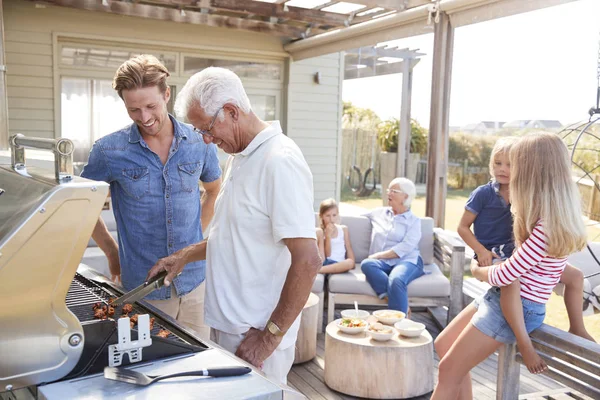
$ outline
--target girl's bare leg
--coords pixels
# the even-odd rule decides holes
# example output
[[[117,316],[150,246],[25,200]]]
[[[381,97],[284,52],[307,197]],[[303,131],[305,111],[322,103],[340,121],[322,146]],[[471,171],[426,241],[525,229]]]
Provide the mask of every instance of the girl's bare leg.
[[[465,380],[468,376],[470,370],[484,360],[503,344],[486,335],[469,323],[462,332],[440,362],[439,367],[439,375],[438,384],[435,389],[431,398],[433,400],[456,400],[462,392]]]
[[[536,374],[544,371],[548,368],[546,364],[536,351],[526,330],[522,304],[520,293],[520,284],[518,280],[507,286],[501,288],[501,295],[500,302],[502,311],[506,320],[513,331],[516,337],[518,347],[523,359],[523,361],[530,373]]]
[[[582,314],[583,306],[584,275],[580,270],[568,264],[567,265],[561,277],[561,282],[565,284],[564,293],[564,301],[567,311],[570,325],[569,332],[576,335],[592,341],[595,341],[593,337],[588,333],[585,327]]]
[[[471,303],[456,316],[451,322],[437,337],[434,344],[435,349],[441,361],[456,341],[461,333],[470,323],[471,319],[477,310]],[[455,399],[466,400],[473,399],[471,380],[470,373],[467,373],[461,384],[461,386],[458,397]]]

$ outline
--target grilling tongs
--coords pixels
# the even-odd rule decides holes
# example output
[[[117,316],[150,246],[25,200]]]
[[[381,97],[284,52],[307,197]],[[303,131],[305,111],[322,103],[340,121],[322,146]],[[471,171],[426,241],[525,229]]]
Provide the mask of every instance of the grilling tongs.
[[[127,303],[133,303],[143,298],[155,290],[163,286],[165,278],[169,272],[166,271],[162,271],[148,281],[144,282],[143,284],[128,292],[113,301],[111,304],[117,306]]]

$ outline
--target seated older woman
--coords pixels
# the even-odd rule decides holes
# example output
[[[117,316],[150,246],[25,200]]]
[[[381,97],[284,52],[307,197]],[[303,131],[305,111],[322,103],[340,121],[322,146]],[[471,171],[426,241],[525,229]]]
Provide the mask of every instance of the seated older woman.
[[[413,182],[405,178],[396,178],[390,182],[387,192],[389,207],[383,207],[372,210],[367,216],[371,220],[372,228],[371,244],[368,258],[362,261],[361,268],[369,283],[380,298],[388,297],[389,308],[408,313],[408,300],[407,287],[410,282],[423,275],[423,264],[418,245],[421,238],[421,220],[411,212],[410,205],[416,194],[416,189]]]

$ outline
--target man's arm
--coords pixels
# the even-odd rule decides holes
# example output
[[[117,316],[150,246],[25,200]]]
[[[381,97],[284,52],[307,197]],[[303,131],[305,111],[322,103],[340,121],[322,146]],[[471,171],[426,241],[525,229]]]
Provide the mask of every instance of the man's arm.
[[[309,296],[314,280],[321,265],[321,261],[315,240],[307,238],[283,239],[292,256],[292,262],[277,305],[271,315],[270,319],[281,331],[286,332],[291,326],[303,308]],[[251,327],[236,352],[237,356],[258,367],[272,354],[282,340],[282,336],[275,336],[265,329],[260,331]]]
[[[149,271],[145,281],[147,281],[163,270],[168,271],[168,275],[165,278],[164,282],[165,286],[169,286],[173,279],[182,272],[185,266],[189,263],[206,259],[206,254],[207,240],[203,240],[202,242],[190,245],[168,256],[158,260],[154,266]]]
[[[115,240],[111,235],[101,217],[100,216],[92,233],[92,238],[107,257],[108,261],[109,270],[111,274],[111,280],[117,284],[120,280],[121,271],[120,268],[118,245]]]
[[[215,201],[219,192],[222,180],[223,179],[219,178],[211,182],[202,182],[202,184],[204,191],[201,198],[201,216],[202,232],[204,233],[208,227],[212,218],[214,214],[214,209]]]

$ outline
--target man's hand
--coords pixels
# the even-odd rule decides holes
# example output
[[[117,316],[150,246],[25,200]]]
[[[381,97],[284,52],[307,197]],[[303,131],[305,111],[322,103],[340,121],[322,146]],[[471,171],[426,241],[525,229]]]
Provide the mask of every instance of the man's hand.
[[[107,256],[108,261],[108,265],[111,276],[111,281],[112,281],[116,284],[121,284],[121,271],[119,258],[118,253],[116,254],[111,256]]]
[[[250,330],[246,332],[245,337],[239,346],[235,353],[235,355],[248,362],[256,367],[261,368],[264,362],[275,350],[283,338],[283,336],[276,336],[268,332],[250,328]]]
[[[496,254],[486,249],[482,251],[477,253],[477,260],[479,264],[479,266],[491,266],[493,263],[493,259],[495,258],[499,258]]]
[[[379,253],[375,253],[370,255],[367,257],[370,259],[379,259],[381,258],[381,254]]]
[[[151,268],[147,275],[146,280],[147,281],[162,271],[167,271],[168,273],[164,281],[164,285],[168,287],[171,283],[174,278],[182,272],[186,264],[181,253],[178,252],[166,257],[158,260],[156,264]]]
[[[325,227],[325,236],[328,237],[332,237],[332,236],[337,230],[336,226],[332,223],[328,223]]]

